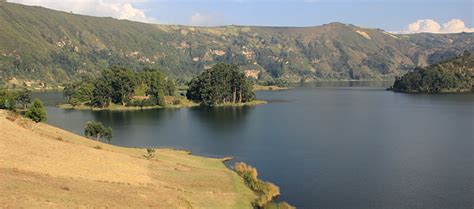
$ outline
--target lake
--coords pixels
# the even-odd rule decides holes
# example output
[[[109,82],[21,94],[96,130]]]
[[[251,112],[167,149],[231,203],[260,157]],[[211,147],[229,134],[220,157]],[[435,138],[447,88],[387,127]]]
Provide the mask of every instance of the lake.
[[[64,110],[56,108],[54,104],[61,100],[61,93],[47,93],[35,94],[47,103],[48,123],[82,135],[85,121],[95,120],[113,128],[112,144],[129,147],[170,147],[191,150],[194,154],[215,157],[232,156],[257,168],[260,178],[278,185],[283,193],[279,199],[301,208],[474,208],[474,94],[447,94],[429,95],[396,93],[385,91],[386,83],[355,82],[347,83],[310,83],[290,90],[257,92],[257,97],[270,103],[253,107],[225,107],[212,109],[200,108],[165,109],[121,112]]]

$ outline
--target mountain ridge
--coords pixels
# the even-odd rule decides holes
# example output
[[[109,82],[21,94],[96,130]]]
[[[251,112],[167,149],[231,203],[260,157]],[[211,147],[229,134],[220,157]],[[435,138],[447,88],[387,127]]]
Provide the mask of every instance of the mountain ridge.
[[[139,71],[145,67],[158,68],[171,77],[187,79],[218,62],[235,63],[250,75],[261,80],[270,80],[279,78],[291,81],[308,80],[370,80],[391,79],[408,71],[416,66],[424,66],[457,56],[464,51],[474,51],[474,33],[444,34],[392,34],[379,29],[364,28],[337,22],[312,27],[260,26],[234,26],[204,27],[150,24],[104,17],[94,17],[61,12],[43,8],[0,2],[0,84],[17,85],[59,84],[73,80],[83,74],[97,75],[104,69],[114,65],[119,65]]]

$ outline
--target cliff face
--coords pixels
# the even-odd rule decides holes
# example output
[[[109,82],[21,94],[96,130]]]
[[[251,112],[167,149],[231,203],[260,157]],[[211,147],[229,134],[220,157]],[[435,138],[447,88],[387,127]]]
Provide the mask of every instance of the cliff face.
[[[307,79],[378,79],[397,76],[416,66],[432,64],[459,55],[463,50],[474,51],[474,33],[446,34],[421,34],[405,35],[391,34],[378,29],[369,29],[341,23],[333,23],[315,27],[248,27],[244,26],[198,27],[147,24],[109,18],[88,17],[41,8],[0,2],[0,80],[10,84],[44,85],[64,82],[73,79],[82,74],[97,74],[102,70],[112,65],[119,65],[138,70],[146,66],[158,68],[173,77],[188,78],[218,62],[238,63],[242,70],[255,73],[259,79],[283,78],[291,80]]]
[[[226,168],[221,159],[213,159],[193,156],[183,151],[157,149],[155,158],[149,159],[145,158],[147,151],[143,149],[126,148],[100,143],[42,123],[37,124],[6,111],[0,109],[0,183],[0,203],[1,207],[28,208],[101,208],[105,207],[120,208],[249,208],[256,195],[246,187],[242,179],[234,172]]]

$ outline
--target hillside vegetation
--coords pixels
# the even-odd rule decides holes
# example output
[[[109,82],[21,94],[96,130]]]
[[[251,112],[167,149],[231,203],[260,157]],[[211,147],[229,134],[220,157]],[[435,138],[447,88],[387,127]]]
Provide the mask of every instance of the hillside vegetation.
[[[158,68],[170,77],[188,79],[219,62],[224,62],[238,65],[247,75],[264,81],[279,78],[291,81],[323,79],[382,79],[391,78],[417,66],[425,66],[454,56],[465,50],[474,51],[474,33],[394,35],[378,29],[369,29],[341,23],[333,23],[315,27],[248,27],[244,26],[198,27],[147,24],[109,18],[93,17],[55,11],[43,8],[0,2],[0,72],[0,81],[11,86],[23,85],[42,88],[63,83],[77,78],[81,75],[99,75],[99,72],[116,65],[138,71],[145,67]]]
[[[258,196],[253,191],[246,187],[244,180],[236,173],[230,170],[222,163],[223,159],[214,159],[195,156],[183,151],[163,149],[148,149],[126,148],[100,143],[42,123],[35,123],[11,112],[0,110],[0,190],[0,204],[2,208],[146,208],[251,208],[253,203]],[[153,156],[149,151],[153,150]]]
[[[423,68],[417,68],[412,72],[407,73],[401,77],[397,77],[394,83],[392,90],[397,92],[418,93],[438,93],[461,92],[466,92],[471,91],[474,84],[474,55],[466,51],[462,56]]]

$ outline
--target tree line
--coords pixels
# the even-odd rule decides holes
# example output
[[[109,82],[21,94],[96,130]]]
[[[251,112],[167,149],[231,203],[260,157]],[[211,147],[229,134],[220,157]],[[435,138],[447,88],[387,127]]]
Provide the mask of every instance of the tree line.
[[[253,90],[253,81],[245,76],[242,72],[238,71],[238,66],[224,63],[218,63],[210,69],[205,71],[191,80],[189,83],[189,88],[186,94],[187,98],[200,103],[205,106],[213,106],[226,103],[237,103],[250,102],[255,100],[255,94]]]
[[[116,104],[134,106],[144,106],[165,105],[165,96],[174,96],[176,92],[176,87],[173,81],[166,79],[162,73],[155,69],[147,68],[139,72],[135,72],[129,69],[121,67],[112,67],[112,68],[104,70],[98,78],[84,77],[78,81],[67,85],[64,90],[64,95],[67,99],[68,103],[74,106],[81,104],[86,104],[95,107],[105,108],[111,104]],[[133,98],[137,96],[141,98]]]
[[[35,122],[41,122],[46,121],[47,117],[46,111],[43,104],[39,99],[35,99],[32,104],[28,108],[28,106],[32,101],[32,93],[29,89],[24,89],[17,91],[14,90],[0,89],[0,109],[4,109],[12,111],[16,111],[20,108],[20,111],[24,111],[24,117],[29,118]]]
[[[4,89],[0,89],[0,109],[3,109],[14,110],[19,107],[26,109],[27,105],[32,102],[31,101],[31,91],[27,89],[23,89],[19,91],[16,91]]]

